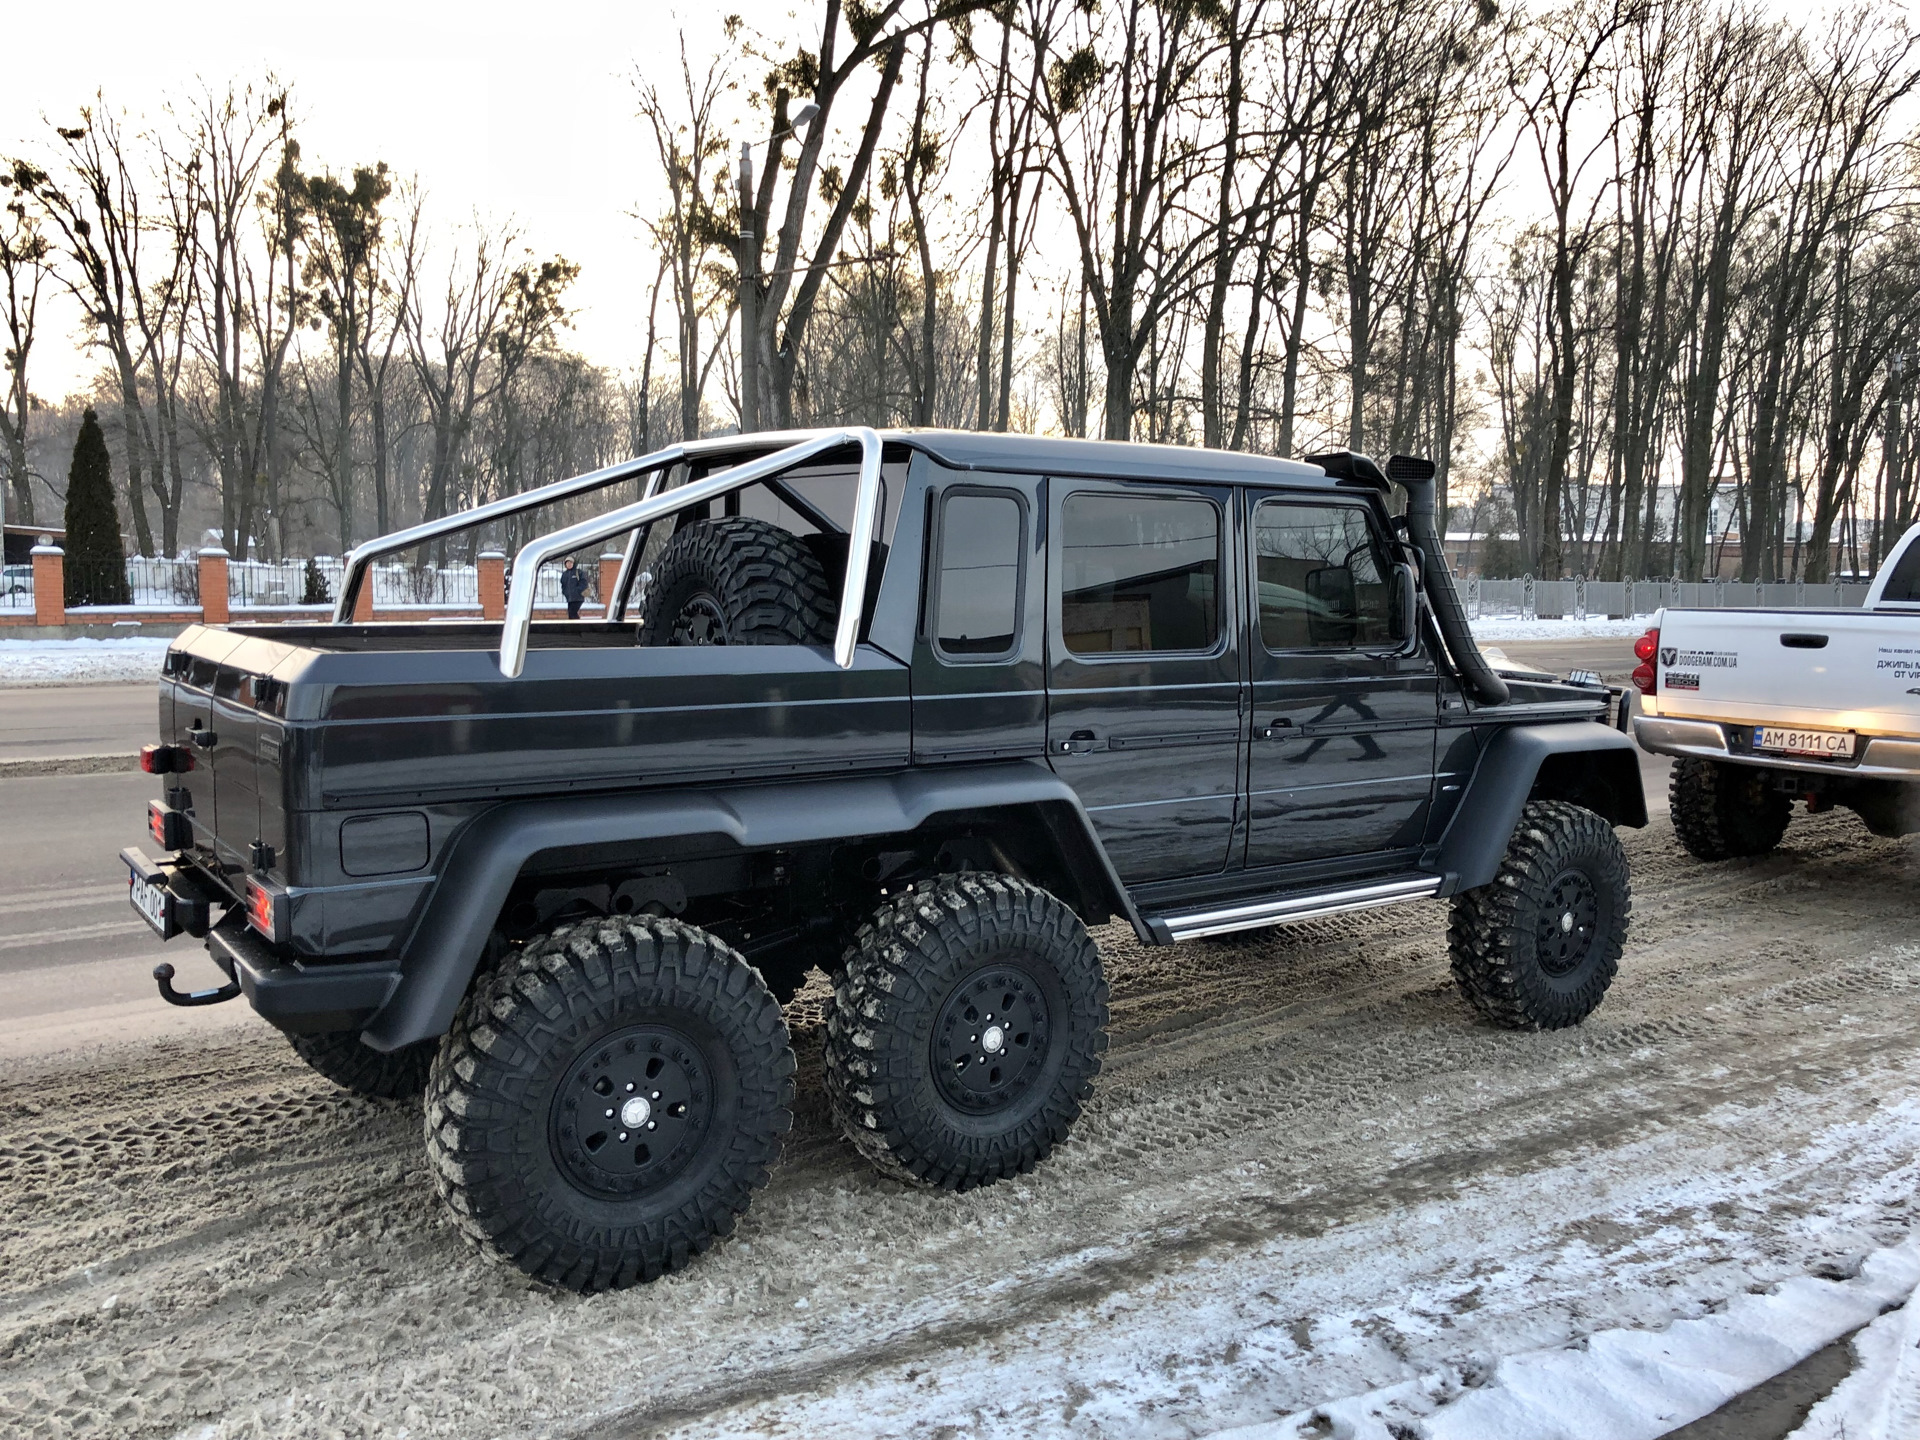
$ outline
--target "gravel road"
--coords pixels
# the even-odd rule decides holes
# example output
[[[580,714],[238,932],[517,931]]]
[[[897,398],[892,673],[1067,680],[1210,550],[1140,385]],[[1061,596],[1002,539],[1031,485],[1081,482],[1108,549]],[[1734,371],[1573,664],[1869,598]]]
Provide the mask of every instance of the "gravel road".
[[[466,1248],[431,1204],[416,1112],[348,1098],[305,1070],[261,1027],[25,1059],[0,1079],[0,1433],[39,1436],[1206,1434],[1448,1368],[1470,1377],[1502,1355],[1707,1311],[1794,1274],[1841,1274],[1912,1229],[1920,1164],[1920,931],[1913,922],[1920,843],[1879,841],[1845,813],[1797,819],[1775,856],[1708,868],[1679,853],[1664,817],[1626,838],[1637,876],[1633,932],[1619,981],[1595,1017],[1570,1033],[1516,1036],[1477,1024],[1448,981],[1440,903],[1335,918],[1239,941],[1145,951],[1111,928],[1100,935],[1114,989],[1111,1061],[1077,1136],[1035,1175],[957,1198],[880,1180],[829,1130],[819,1078],[820,992],[804,991],[790,1010],[802,1063],[797,1125],[782,1166],[735,1236],[683,1273],[641,1290],[587,1299],[540,1290]]]

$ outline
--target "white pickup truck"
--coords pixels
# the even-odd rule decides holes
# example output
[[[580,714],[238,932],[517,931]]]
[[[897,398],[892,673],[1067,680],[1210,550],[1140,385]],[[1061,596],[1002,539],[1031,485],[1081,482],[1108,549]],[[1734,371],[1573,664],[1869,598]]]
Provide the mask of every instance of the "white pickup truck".
[[[1677,835],[1688,850],[1706,861],[1764,853],[1779,843],[1797,799],[1813,814],[1838,804],[1852,808],[1875,834],[1894,836],[1920,832],[1920,524],[1903,536],[1878,574],[1861,611],[1665,609],[1635,645],[1634,685],[1641,693],[1632,733],[1644,750],[1678,757],[1671,778],[1671,812]]]

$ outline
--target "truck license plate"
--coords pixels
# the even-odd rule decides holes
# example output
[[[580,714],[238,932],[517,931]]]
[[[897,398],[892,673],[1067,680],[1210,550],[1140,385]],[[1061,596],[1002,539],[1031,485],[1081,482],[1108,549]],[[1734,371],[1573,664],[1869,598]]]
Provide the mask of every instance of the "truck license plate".
[[[132,905],[162,939],[169,938],[179,932],[172,911],[172,896],[168,890],[129,870],[129,898]]]
[[[1851,732],[1836,732],[1775,727],[1760,727],[1755,731],[1754,743],[1755,749],[1823,758],[1853,758],[1857,737]]]

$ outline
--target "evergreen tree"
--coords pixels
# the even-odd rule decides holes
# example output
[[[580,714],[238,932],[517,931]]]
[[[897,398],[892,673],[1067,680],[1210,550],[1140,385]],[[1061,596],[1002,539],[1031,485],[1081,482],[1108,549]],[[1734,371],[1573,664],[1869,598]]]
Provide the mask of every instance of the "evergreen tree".
[[[111,473],[111,460],[94,409],[86,409],[73,453],[65,505],[65,592],[67,606],[131,604]]]
[[[331,604],[333,599],[330,587],[315,558],[310,556],[306,561],[303,577],[303,593],[301,603],[308,605]]]

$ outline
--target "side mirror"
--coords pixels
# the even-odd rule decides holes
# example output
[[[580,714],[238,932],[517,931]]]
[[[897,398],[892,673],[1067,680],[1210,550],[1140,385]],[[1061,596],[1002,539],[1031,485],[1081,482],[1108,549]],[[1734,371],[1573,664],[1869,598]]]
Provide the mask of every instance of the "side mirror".
[[[1400,563],[1394,566],[1393,608],[1390,619],[1392,636],[1397,642],[1410,647],[1417,638],[1418,592],[1418,580],[1413,565]]]

